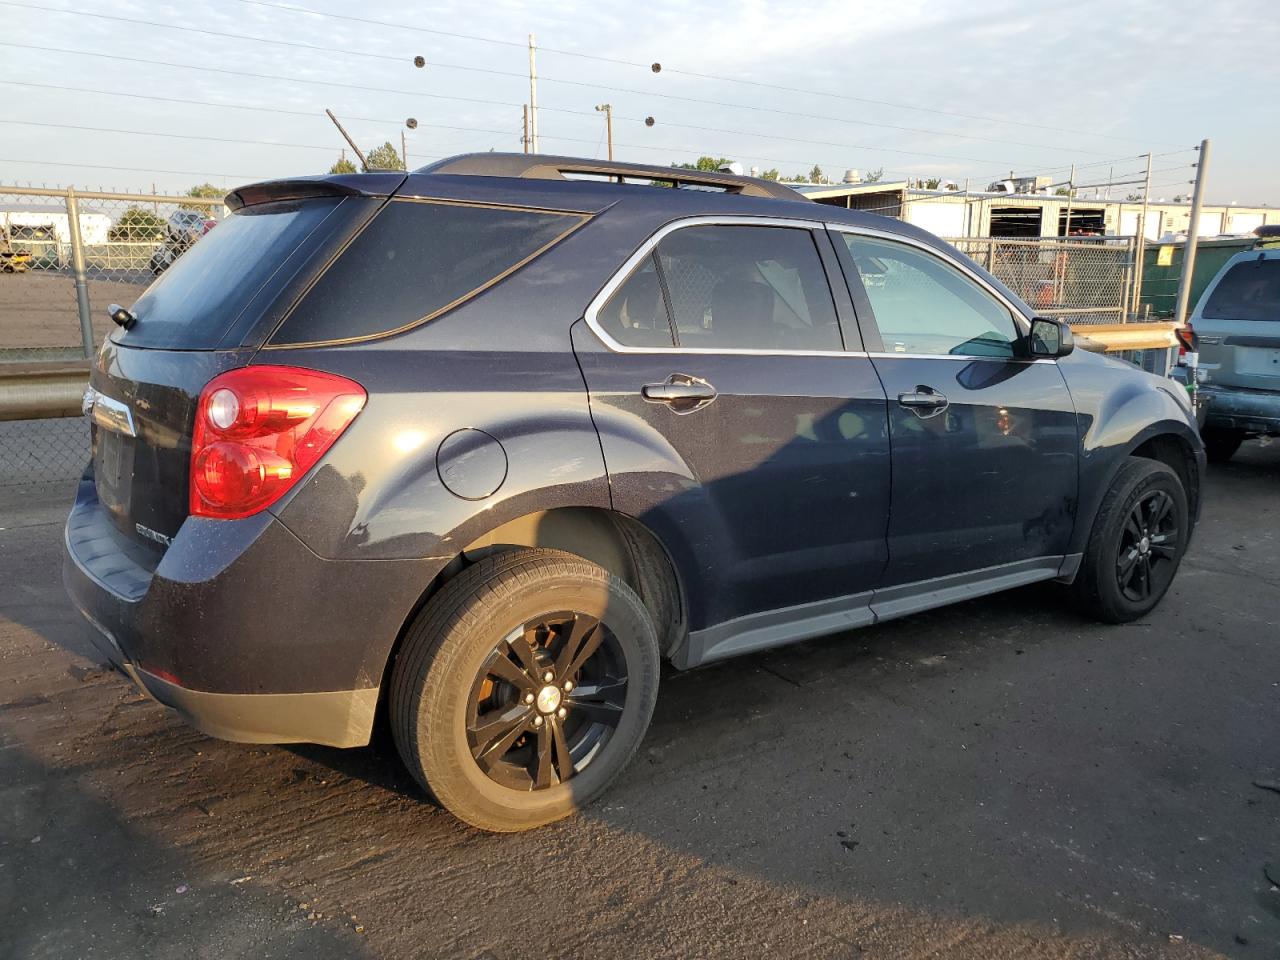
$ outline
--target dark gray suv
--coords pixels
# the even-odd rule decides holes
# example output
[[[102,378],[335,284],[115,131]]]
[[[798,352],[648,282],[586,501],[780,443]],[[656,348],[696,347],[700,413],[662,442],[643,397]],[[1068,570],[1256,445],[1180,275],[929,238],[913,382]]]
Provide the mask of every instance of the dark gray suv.
[[[1072,350],[1069,327],[1033,313],[989,274],[933,236],[899,222],[812,203],[775,182],[558,157],[484,154],[454,158],[416,172],[276,181],[234,191],[229,216],[125,311],[97,359],[86,398],[94,450],[66,527],[68,592],[95,627],[101,652],[145,690],[210,735],[236,740],[362,746],[385,714],[403,759],[425,789],[463,820],[489,830],[520,830],[564,816],[604,790],[636,750],[652,715],[663,657],[680,668],[857,627],[1035,581],[1071,583],[1083,608],[1112,623],[1146,615],[1169,587],[1198,516],[1204,455],[1183,390],[1125,364]]]

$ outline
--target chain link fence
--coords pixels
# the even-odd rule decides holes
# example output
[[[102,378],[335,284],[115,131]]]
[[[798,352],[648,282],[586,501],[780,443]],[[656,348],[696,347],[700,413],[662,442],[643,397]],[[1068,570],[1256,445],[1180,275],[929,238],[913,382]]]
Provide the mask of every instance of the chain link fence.
[[[108,330],[107,307],[111,302],[131,307],[152,280],[226,215],[222,200],[103,192],[83,192],[0,186],[0,362],[59,360],[90,356]]]
[[[1040,314],[1077,323],[1117,323],[1125,321],[1134,278],[1135,242],[1133,238],[1099,238],[1095,240],[1066,240],[1051,238],[1019,240],[988,238],[955,238],[948,241],[995,276]]]
[[[0,376],[21,384],[23,372],[48,374],[53,367],[70,377],[87,376],[78,366],[92,356],[109,330],[108,304],[133,305],[150,283],[228,214],[221,199],[0,186]],[[82,418],[6,421],[0,409],[0,487],[12,492],[34,484],[69,481],[79,476],[89,456],[88,428]]]

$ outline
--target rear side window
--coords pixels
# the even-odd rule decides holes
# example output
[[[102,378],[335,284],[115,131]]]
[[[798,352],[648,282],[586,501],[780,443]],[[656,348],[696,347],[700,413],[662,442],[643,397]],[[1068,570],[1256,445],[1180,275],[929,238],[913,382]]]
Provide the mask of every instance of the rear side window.
[[[171,241],[160,241],[153,256],[153,268],[165,271],[132,308],[139,321],[129,331],[116,331],[113,338],[131,346],[213,350],[256,294],[305,239],[336,210],[342,200],[326,198],[263,204],[246,208],[226,218],[186,250],[173,250]],[[170,256],[177,256],[165,270]]]
[[[1205,319],[1237,320],[1280,321],[1280,259],[1258,259],[1239,263],[1229,269],[1213,289],[1201,313]]]
[[[312,287],[271,341],[276,346],[356,339],[396,332],[437,316],[511,273],[586,221],[586,215],[427,201],[393,200],[374,218]]]
[[[841,351],[843,347],[830,288],[810,230],[798,228],[726,225],[682,228],[661,239],[656,251],[669,298],[679,348]]]

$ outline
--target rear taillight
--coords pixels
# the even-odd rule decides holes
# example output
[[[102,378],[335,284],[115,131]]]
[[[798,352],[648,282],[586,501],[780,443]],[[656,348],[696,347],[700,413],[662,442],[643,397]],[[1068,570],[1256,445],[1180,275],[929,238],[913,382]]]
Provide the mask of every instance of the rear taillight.
[[[1184,327],[1175,330],[1175,337],[1178,343],[1178,356],[1180,361],[1184,359],[1187,353],[1194,349],[1194,330],[1191,322],[1187,321]]]
[[[192,446],[190,486],[190,514],[221,519],[242,518],[261,511],[285,494],[323,455],[351,423],[366,403],[367,393],[358,383],[337,375],[293,367],[263,365],[235,369],[213,379],[203,388],[197,407]]]

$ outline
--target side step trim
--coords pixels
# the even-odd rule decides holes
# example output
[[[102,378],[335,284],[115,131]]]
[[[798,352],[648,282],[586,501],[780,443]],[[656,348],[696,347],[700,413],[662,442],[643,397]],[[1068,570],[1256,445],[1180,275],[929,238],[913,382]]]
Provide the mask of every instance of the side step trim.
[[[1021,586],[1073,574],[1079,557],[1062,555],[1030,559],[801,605],[749,615],[691,632],[672,658],[675,667],[684,669],[719,660],[857,628]]]

